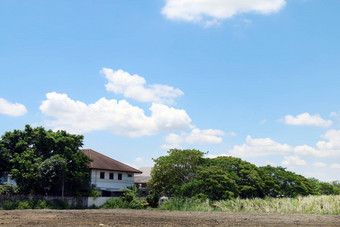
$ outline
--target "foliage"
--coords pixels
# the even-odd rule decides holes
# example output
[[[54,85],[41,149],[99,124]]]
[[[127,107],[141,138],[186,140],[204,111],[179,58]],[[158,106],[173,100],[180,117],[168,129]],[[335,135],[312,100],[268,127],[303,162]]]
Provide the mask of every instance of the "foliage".
[[[265,193],[269,196],[278,197],[295,197],[299,195],[307,195],[314,194],[311,183],[306,178],[302,176],[286,170],[282,167],[274,167],[268,165],[260,168],[264,173],[274,181],[274,185],[268,189]]]
[[[6,182],[2,185],[0,185],[0,195],[8,196],[15,195],[18,193],[18,187],[15,185],[13,185],[7,182]]]
[[[191,198],[198,198],[202,199],[207,198],[211,200],[224,200],[238,197],[241,198],[263,198],[268,196],[273,197],[288,197],[293,198],[299,196],[316,195],[323,194],[327,195],[334,194],[340,194],[340,186],[339,182],[331,184],[308,179],[293,172],[289,171],[282,167],[274,167],[270,166],[258,167],[239,158],[231,157],[204,158],[202,152],[195,150],[180,150],[175,149],[168,151],[168,156],[162,156],[154,160],[155,165],[151,173],[152,178],[148,186],[152,188],[151,193],[147,198],[150,203],[154,207],[157,203],[156,198],[158,199],[162,195]]]
[[[61,188],[61,184],[60,183],[64,181],[66,170],[66,160],[62,158],[58,155],[56,155],[44,160],[39,167],[41,184],[45,186],[44,189],[45,191],[55,193],[55,194],[59,192]]]
[[[231,177],[229,173],[216,166],[209,166],[205,167],[199,167],[194,178],[192,181],[181,185],[176,191],[176,195],[181,196],[189,197],[193,197],[208,198],[212,200],[228,199],[234,197],[238,190],[237,186],[235,182]]]
[[[155,164],[151,172],[152,178],[148,185],[159,193],[174,194],[176,186],[179,186],[183,184],[191,181],[194,177],[198,167],[202,165],[204,160],[203,157],[204,153],[197,150],[184,150],[172,149],[168,151],[168,156],[162,156],[154,160]]]
[[[17,201],[5,200],[2,205],[1,208],[5,210],[12,210],[17,209],[19,202],[20,201]]]
[[[97,190],[90,190],[88,196],[89,197],[93,197],[94,199],[94,200],[98,198],[101,194],[101,192]]]
[[[155,190],[150,190],[148,193],[147,198],[146,196],[146,201],[148,202],[150,206],[154,208],[158,207],[158,204],[160,197],[159,193]]]
[[[120,197],[118,198],[112,198],[107,201],[102,207],[104,209],[125,209],[129,208],[130,203],[126,201],[125,201]]]
[[[129,208],[136,209],[140,209],[145,208],[150,204],[146,201],[141,201],[138,197],[138,190],[135,186],[131,188],[124,188],[125,191],[120,198],[112,198],[107,201],[102,207],[102,208],[107,209],[115,209],[119,208],[124,209]]]
[[[314,194],[319,195],[339,195],[340,193],[340,185],[335,181],[331,183],[321,182],[318,180],[314,178],[310,178],[309,181],[312,186],[312,191],[313,189]]]
[[[0,172],[12,172],[12,178],[16,181],[21,193],[28,194],[61,194],[61,185],[65,184],[65,192],[69,195],[74,195],[83,190],[88,190],[90,173],[88,166],[90,159],[79,150],[83,143],[83,136],[70,134],[64,131],[53,132],[52,130],[46,130],[42,127],[33,128],[28,125],[26,125],[24,130],[15,130],[11,132],[7,132],[1,137],[0,144],[0,160],[1,164]]]

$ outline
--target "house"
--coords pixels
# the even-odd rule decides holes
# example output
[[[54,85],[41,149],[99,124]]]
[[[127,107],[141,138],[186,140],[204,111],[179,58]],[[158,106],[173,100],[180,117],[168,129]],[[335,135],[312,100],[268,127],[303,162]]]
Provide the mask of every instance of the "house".
[[[3,174],[0,178],[0,182],[1,184],[5,183],[9,183],[13,185],[17,185],[16,184],[15,180],[11,179],[11,175],[8,173]]]
[[[135,174],[134,181],[135,185],[140,189],[146,189],[147,184],[151,179],[151,173],[152,167],[142,167],[139,169],[142,173]]]
[[[130,187],[134,185],[134,174],[138,173],[142,173],[141,171],[131,167],[118,161],[106,156],[91,149],[81,149],[82,152],[93,160],[89,165],[91,172],[91,178],[90,183],[92,188],[100,191],[102,196],[114,196],[121,193],[121,189],[124,188]]]

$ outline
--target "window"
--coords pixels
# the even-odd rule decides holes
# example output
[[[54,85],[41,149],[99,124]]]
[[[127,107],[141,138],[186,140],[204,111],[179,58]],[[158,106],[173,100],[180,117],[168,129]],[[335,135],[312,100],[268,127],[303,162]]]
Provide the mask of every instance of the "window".
[[[128,177],[132,177],[132,174],[128,174]]]
[[[100,172],[100,179],[105,179],[105,172]]]
[[[114,178],[114,173],[110,173],[109,178],[109,179],[113,180]]]
[[[120,173],[118,173],[118,180],[122,180],[122,174]]]

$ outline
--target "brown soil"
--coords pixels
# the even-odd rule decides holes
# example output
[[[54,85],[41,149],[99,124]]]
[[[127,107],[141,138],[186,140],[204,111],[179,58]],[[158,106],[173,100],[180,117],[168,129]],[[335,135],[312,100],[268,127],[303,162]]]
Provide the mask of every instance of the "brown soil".
[[[100,209],[98,210],[16,210],[10,211],[0,210],[0,226],[340,226],[340,215],[290,215],[268,214],[225,213],[217,212],[190,212],[168,211],[146,210],[125,210],[121,209],[107,210]]]

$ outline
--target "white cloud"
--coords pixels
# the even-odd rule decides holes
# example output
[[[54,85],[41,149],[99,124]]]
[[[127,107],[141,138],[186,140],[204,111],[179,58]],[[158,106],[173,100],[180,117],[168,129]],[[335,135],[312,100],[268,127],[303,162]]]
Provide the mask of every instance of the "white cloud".
[[[340,164],[336,163],[335,163],[331,165],[331,168],[336,169],[340,169]]]
[[[315,157],[324,157],[327,155],[325,154],[324,154],[320,151],[316,149],[313,147],[306,145],[299,145],[294,148],[294,153],[301,156],[309,156],[311,155]]]
[[[244,158],[247,157],[254,157],[265,156],[274,155],[285,154],[292,151],[292,149],[289,145],[276,142],[269,138],[259,139],[254,139],[250,137],[252,136],[247,136],[246,141],[246,143],[240,146],[236,145],[232,148],[234,149],[227,151],[230,155]]]
[[[299,115],[298,115],[295,117],[291,115],[286,115],[285,118],[285,123],[291,125],[304,125],[309,126],[328,127],[330,126],[334,123],[330,120],[325,120],[318,115],[311,115],[308,113],[303,113]]]
[[[131,105],[125,100],[118,101],[113,99],[109,100],[102,98],[96,102],[88,105],[80,101],[75,101],[71,99],[65,94],[60,94],[53,92],[46,95],[47,99],[43,101],[40,107],[42,113],[56,119],[47,122],[49,126],[59,129],[67,130],[73,133],[81,133],[99,130],[108,130],[115,134],[131,137],[138,137],[156,134],[162,132],[177,130],[184,130],[190,128],[191,119],[187,114],[185,110],[177,109],[161,104],[153,103],[150,109],[152,116],[146,116],[143,109]]]
[[[327,165],[325,163],[321,162],[314,162],[313,166],[316,167],[326,167]]]
[[[138,157],[134,159],[134,162],[141,163],[139,162],[143,162],[143,158],[142,157]]]
[[[340,130],[336,130],[332,129],[333,130],[329,130],[323,135],[321,137],[329,141],[318,141],[316,144],[316,148],[306,145],[304,145],[298,146],[294,148],[294,152],[299,155],[307,156],[322,157],[340,157]]]
[[[175,149],[182,149],[181,145],[179,144],[165,144],[161,146],[161,148],[166,150]]]
[[[338,117],[340,115],[336,112],[331,112],[329,116],[332,117]]]
[[[170,86],[157,84],[147,85],[145,79],[137,74],[131,75],[127,72],[120,70],[115,71],[108,68],[104,68],[100,71],[105,75],[109,82],[106,85],[106,89],[113,92],[117,94],[123,94],[125,98],[130,98],[142,102],[151,102],[167,104],[174,104],[174,98],[178,97],[184,94],[180,89],[174,88]]]
[[[287,166],[303,166],[307,164],[306,161],[305,161],[301,159],[297,156],[285,156],[284,159],[284,161],[282,161],[282,165]]]
[[[189,133],[183,132],[180,134],[176,134],[172,133],[167,136],[165,140],[169,144],[171,144],[170,147],[173,147],[173,145],[177,146],[182,143],[193,144],[197,144],[195,143],[202,144],[215,144],[222,143],[223,141],[222,137],[224,134],[224,132],[220,130],[213,129],[209,129],[201,130],[197,128],[195,128]]]
[[[274,13],[280,11],[286,4],[286,0],[167,0],[165,5],[162,10],[162,14],[164,14],[168,19],[173,20],[180,20],[190,22],[204,22],[206,26],[213,25],[224,19],[228,19],[238,14],[253,12],[257,13],[264,14]]]
[[[3,114],[16,117],[21,116],[27,113],[27,109],[26,108],[23,104],[15,103],[11,103],[6,100],[2,98],[0,98],[0,114]]]

